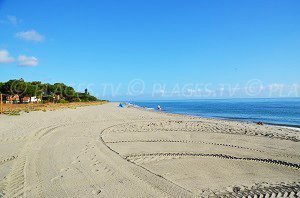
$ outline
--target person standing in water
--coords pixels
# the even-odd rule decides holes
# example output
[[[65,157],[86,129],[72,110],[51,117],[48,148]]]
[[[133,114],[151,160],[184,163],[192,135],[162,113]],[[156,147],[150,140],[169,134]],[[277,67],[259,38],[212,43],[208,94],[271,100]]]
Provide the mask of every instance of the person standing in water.
[[[157,107],[157,110],[161,111],[161,106],[159,104]]]

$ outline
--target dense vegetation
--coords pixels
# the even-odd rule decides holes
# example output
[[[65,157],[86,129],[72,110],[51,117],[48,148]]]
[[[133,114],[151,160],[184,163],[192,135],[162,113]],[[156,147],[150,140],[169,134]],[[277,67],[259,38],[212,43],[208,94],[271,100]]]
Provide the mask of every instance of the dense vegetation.
[[[73,87],[65,85],[66,84],[60,83],[50,84],[48,83],[44,84],[38,81],[26,82],[22,79],[18,80],[10,80],[6,82],[0,82],[0,93],[7,95],[16,95],[16,94],[20,96],[20,98],[27,96],[37,96],[37,98],[42,98],[44,102],[54,102],[52,101],[59,102],[81,102],[98,101],[98,99],[88,93],[87,89],[83,93],[75,91]]]

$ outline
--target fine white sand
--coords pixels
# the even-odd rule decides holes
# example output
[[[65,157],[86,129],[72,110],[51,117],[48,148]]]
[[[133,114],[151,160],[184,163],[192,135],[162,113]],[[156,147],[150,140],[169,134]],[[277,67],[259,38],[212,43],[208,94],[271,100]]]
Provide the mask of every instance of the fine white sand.
[[[230,197],[255,196],[300,196],[300,133],[289,129],[229,121],[208,119],[159,113],[132,108],[119,108],[115,102],[103,105],[61,110],[50,112],[34,112],[17,116],[0,116],[0,197],[141,197],[212,197],[226,196]]]

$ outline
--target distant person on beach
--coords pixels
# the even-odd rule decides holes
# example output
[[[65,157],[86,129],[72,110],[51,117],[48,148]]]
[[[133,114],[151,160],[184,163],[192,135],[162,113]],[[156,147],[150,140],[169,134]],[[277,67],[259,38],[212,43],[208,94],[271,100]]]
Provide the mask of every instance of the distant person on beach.
[[[161,111],[161,106],[159,104],[157,107],[157,110]]]

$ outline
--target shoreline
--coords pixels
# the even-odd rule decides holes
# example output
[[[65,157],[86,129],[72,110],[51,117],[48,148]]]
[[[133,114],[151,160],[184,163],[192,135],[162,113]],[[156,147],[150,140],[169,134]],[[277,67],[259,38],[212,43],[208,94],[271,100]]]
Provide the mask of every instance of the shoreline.
[[[192,117],[197,118],[210,119],[218,121],[221,120],[238,122],[252,124],[257,124],[257,122],[241,118],[240,119],[236,118],[216,117],[210,117],[200,116],[187,114],[181,113],[183,114],[177,113],[173,113],[165,111],[159,111],[154,109],[154,108],[143,107],[136,105],[130,104],[126,106],[130,107],[135,108],[147,111],[159,113],[163,113],[169,115],[174,115]],[[277,127],[280,128],[284,128],[293,130],[298,132],[299,131],[300,133],[300,125],[291,125],[287,124],[275,123],[262,122],[264,125]]]

